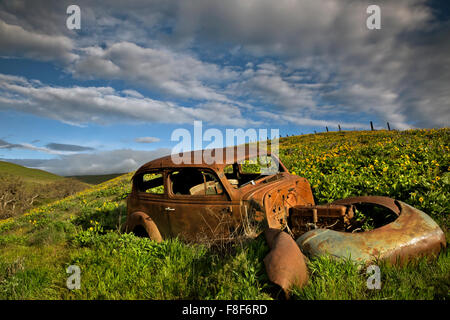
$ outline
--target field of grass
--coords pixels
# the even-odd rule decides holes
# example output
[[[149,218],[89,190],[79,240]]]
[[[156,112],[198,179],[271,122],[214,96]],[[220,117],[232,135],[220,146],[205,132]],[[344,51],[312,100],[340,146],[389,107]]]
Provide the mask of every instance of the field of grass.
[[[131,172],[56,202],[31,210],[22,216],[0,221],[0,299],[273,299],[275,287],[268,282],[262,260],[269,250],[263,237],[219,249],[203,244],[187,244],[175,239],[159,243],[120,232],[126,217],[125,197],[130,190]],[[291,172],[306,177],[311,183],[317,204],[345,197],[368,194],[390,196],[410,204],[426,212],[439,223],[449,240],[450,179],[449,129],[429,130],[354,132],[336,132],[280,138],[280,157]],[[367,276],[364,269],[349,261],[336,262],[326,258],[311,259],[308,263],[311,277],[308,285],[303,288],[293,288],[292,299],[450,299],[450,255],[447,248],[434,260],[419,259],[402,268],[379,263],[381,271],[381,290],[369,290],[366,285]],[[77,264],[81,270],[81,289],[71,291],[66,288],[66,267]]]
[[[19,177],[26,182],[40,183],[40,184],[53,182],[59,180],[64,179],[64,177],[59,176],[42,170],[36,169],[28,168],[15,164],[8,162],[0,161],[0,175],[4,174],[8,174],[14,176]]]
[[[93,185],[96,185],[112,179],[124,174],[106,174],[104,175],[89,175],[73,176],[69,176],[66,178],[72,178],[85,183]]]

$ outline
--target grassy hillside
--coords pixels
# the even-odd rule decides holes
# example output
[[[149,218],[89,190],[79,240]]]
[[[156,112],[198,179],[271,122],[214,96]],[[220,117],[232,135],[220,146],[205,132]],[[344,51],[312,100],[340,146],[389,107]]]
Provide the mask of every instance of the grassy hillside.
[[[23,216],[0,221],[0,299],[272,299],[274,288],[267,280],[262,259],[269,250],[263,238],[239,243],[229,247],[213,248],[205,244],[186,244],[174,239],[158,243],[119,232],[125,220],[126,209],[125,198],[130,189],[131,173],[116,178],[59,201],[31,210]],[[281,158],[291,172],[309,178],[317,202],[322,203],[347,196],[369,194],[390,196],[406,202],[430,214],[441,225],[449,240],[450,180],[450,129],[435,130],[414,130],[402,132],[338,132],[282,138],[280,146]],[[420,259],[404,267],[394,267],[380,263],[382,290],[367,290],[365,270],[349,261],[334,262],[326,258],[314,259],[308,262],[311,278],[309,284],[302,289],[294,288],[292,298],[297,299],[448,299],[450,290],[450,255],[447,248],[435,261]],[[66,288],[66,269],[71,264],[81,268],[81,289],[71,291]]]
[[[120,174],[115,174],[95,175],[90,175],[72,176],[68,176],[68,178],[72,178],[77,180],[88,184],[95,185],[102,183],[117,177],[123,175],[123,173],[118,173]]]
[[[23,212],[32,208],[38,206],[60,199],[84,189],[89,185],[77,180],[65,178],[42,170],[28,168],[12,163],[0,161],[0,219],[8,218],[22,214]]]
[[[14,176],[19,177],[27,182],[44,183],[48,183],[63,179],[63,177],[41,170],[37,169],[28,168],[15,164],[8,162],[0,161],[0,175],[4,174],[8,174]]]

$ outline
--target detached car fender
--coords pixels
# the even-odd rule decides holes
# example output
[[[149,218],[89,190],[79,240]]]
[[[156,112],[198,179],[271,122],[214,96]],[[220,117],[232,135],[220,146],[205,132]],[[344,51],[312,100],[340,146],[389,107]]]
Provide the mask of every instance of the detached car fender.
[[[302,288],[308,281],[309,277],[305,258],[292,237],[288,234],[278,229],[269,228],[265,230],[265,236],[268,244],[271,250],[264,259],[264,262],[269,280],[278,285],[284,292],[287,299],[289,296],[289,290],[293,284]]]
[[[446,245],[445,234],[434,220],[423,212],[403,202],[385,197],[357,197],[337,201],[336,204],[350,205],[357,203],[369,203],[381,205],[389,209],[399,216],[394,221],[386,225],[370,231],[355,233],[349,233],[325,229],[317,229],[309,231],[300,236],[296,241],[302,252],[310,257],[328,255],[338,258],[348,258],[356,262],[367,263],[376,259],[387,260],[395,264],[400,264],[419,256],[428,256],[437,255]]]

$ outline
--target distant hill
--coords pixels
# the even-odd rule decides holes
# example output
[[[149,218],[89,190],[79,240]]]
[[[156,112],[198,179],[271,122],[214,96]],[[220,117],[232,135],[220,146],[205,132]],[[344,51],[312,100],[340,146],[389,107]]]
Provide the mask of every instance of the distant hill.
[[[16,164],[0,161],[0,219],[16,216],[34,207],[58,200],[90,187],[90,185],[81,181],[60,176],[42,170],[29,168]]]
[[[8,174],[13,176],[17,176],[21,178],[26,182],[49,183],[54,182],[58,180],[64,179],[64,177],[60,176],[44,171],[44,170],[28,168],[23,166],[8,162],[0,161],[0,174]]]
[[[124,175],[124,173],[118,173],[116,174],[94,175],[90,175],[70,176],[66,177],[68,178],[72,178],[88,184],[95,185],[99,184],[104,182],[115,178],[119,176]]]

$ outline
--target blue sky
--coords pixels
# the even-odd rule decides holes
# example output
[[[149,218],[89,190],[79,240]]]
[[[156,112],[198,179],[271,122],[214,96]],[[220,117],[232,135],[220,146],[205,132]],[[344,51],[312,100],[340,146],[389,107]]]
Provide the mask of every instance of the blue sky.
[[[153,158],[169,153],[176,142],[171,141],[171,134],[177,127],[192,130],[195,119],[202,121],[205,129],[252,128],[279,129],[281,136],[336,129],[338,124],[345,130],[367,130],[371,120],[378,129],[385,128],[388,121],[394,129],[447,127],[450,121],[450,24],[449,5],[444,1],[406,0],[386,1],[327,0],[321,1],[217,0],[172,1],[168,0],[138,1],[36,1],[16,0],[0,2],[0,159],[65,175],[110,173],[131,171]],[[368,30],[366,7],[375,3],[381,7],[381,30]],[[68,30],[66,8],[75,3],[81,8],[81,30]]]

